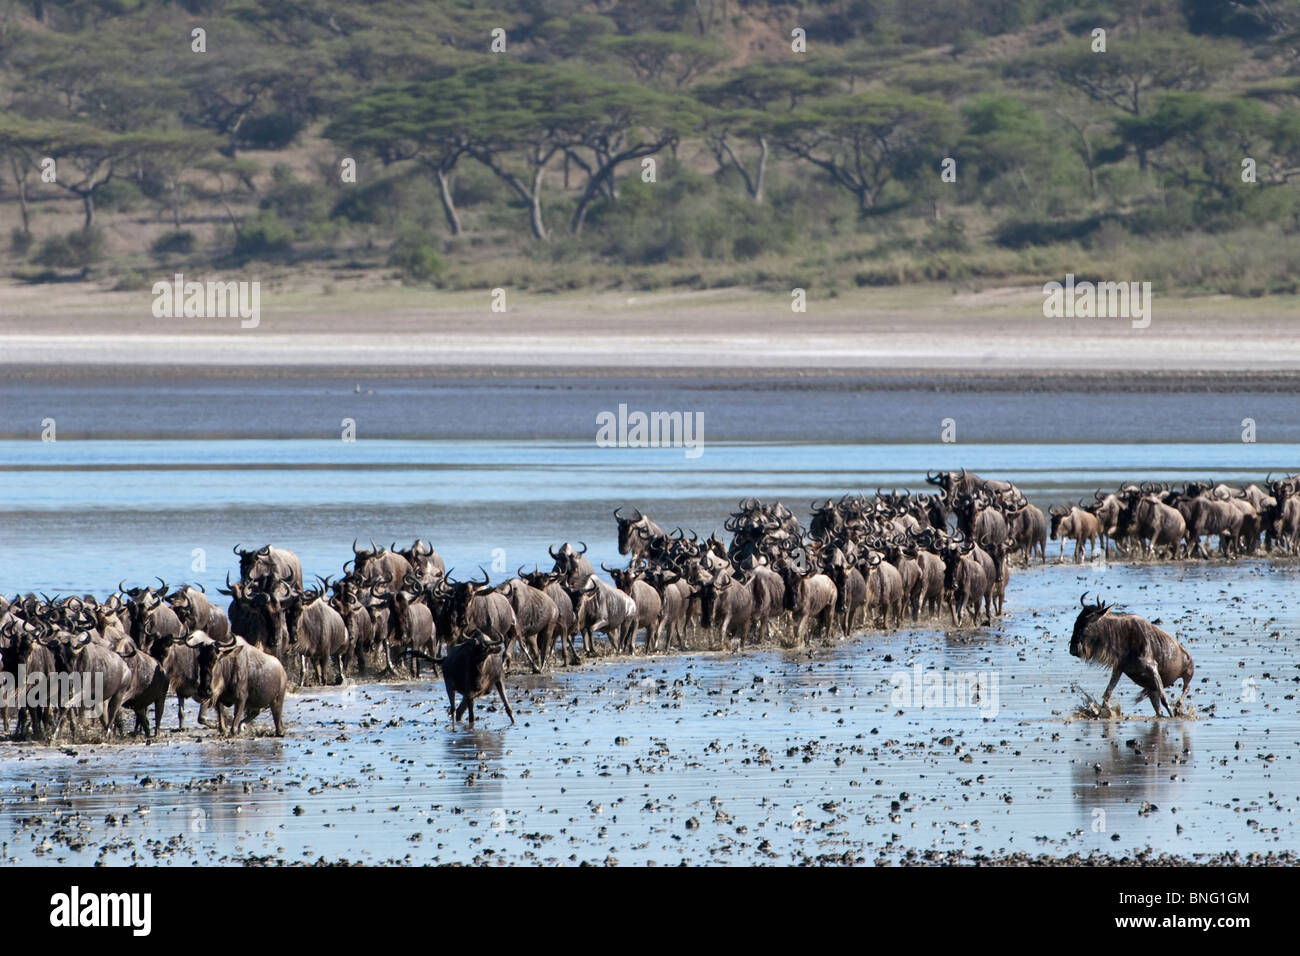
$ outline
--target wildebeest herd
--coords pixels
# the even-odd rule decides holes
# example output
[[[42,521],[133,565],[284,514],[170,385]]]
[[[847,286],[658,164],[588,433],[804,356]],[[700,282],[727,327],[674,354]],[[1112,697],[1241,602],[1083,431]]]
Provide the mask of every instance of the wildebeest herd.
[[[985,479],[964,470],[926,475],[933,493],[887,492],[814,502],[806,529],[785,505],[745,498],[723,525],[729,537],[666,529],[636,509],[614,511],[623,568],[603,566],[611,581],[597,575],[581,542],[552,547],[550,570],[519,568],[515,576],[494,584],[487,575],[458,581],[432,547],[418,539],[408,548],[357,547],[339,576],[319,577],[307,588],[298,556],[279,547],[239,548],[239,580],[226,579],[224,610],[199,586],[120,586],[111,596],[0,596],[0,663],[8,689],[0,707],[5,732],[16,715],[16,733],[54,738],[66,721],[75,735],[86,701],[33,701],[23,686],[72,674],[103,682],[94,713],[107,732],[118,732],[121,710],[135,714],[135,733],[158,734],[167,697],[176,696],[181,730],[186,700],[199,702],[199,722],[212,709],[221,734],[234,734],[265,709],[282,735],[282,710],[292,668],[301,683],[407,670],[418,679],[423,664],[442,671],[453,721],[474,713],[473,699],[496,690],[513,722],[503,678],[510,657],[523,657],[538,674],[546,670],[557,647],[565,664],[579,663],[575,637],[588,657],[601,653],[595,635],[604,635],[610,652],[636,654],[639,633],[646,655],[687,647],[687,635],[726,647],[775,638],[794,645],[871,625],[886,630],[926,617],[958,627],[1000,616],[1012,563],[1046,562],[1047,539],[1074,539],[1076,562],[1088,547],[1133,558],[1209,558],[1205,540],[1214,536],[1224,559],[1265,552],[1300,554],[1300,475],[1239,488],[1202,480],[1184,485],[1128,484],[1043,514],[1009,481]],[[1085,600],[1069,647],[1072,655],[1113,668],[1108,697],[1122,673],[1139,683],[1159,714],[1171,681],[1192,679],[1192,659],[1175,639],[1149,622]]]

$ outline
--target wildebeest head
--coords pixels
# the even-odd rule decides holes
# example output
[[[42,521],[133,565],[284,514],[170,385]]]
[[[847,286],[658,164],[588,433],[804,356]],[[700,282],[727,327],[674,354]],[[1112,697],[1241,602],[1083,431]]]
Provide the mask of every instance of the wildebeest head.
[[[1081,597],[1081,610],[1076,619],[1069,648],[1069,654],[1087,661],[1095,657],[1108,656],[1109,649],[1099,634],[1093,632],[1093,626],[1103,619],[1116,605],[1105,605],[1099,596],[1094,604],[1087,604],[1087,591]]]
[[[553,572],[560,575],[575,587],[585,584],[586,568],[590,566],[583,557],[587,550],[587,545],[583,542],[579,541],[582,550],[576,550],[567,542],[557,551],[553,548],[547,549],[555,562]]]
[[[451,619],[458,629],[463,629],[467,626],[469,608],[476,596],[490,593],[495,589],[490,586],[488,575],[480,569],[483,574],[483,582],[472,581],[448,582]]]

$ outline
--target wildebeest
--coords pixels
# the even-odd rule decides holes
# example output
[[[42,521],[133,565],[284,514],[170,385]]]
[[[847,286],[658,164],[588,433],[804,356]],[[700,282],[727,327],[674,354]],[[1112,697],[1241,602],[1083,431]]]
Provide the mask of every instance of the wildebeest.
[[[583,637],[584,650],[590,655],[595,653],[594,634],[599,631],[606,634],[616,651],[628,645],[637,623],[637,611],[635,601],[628,595],[593,574],[585,587],[579,589],[566,584],[566,589],[572,598],[575,610],[576,626]]]
[[[656,641],[662,606],[662,600],[657,590],[643,579],[645,568],[644,562],[633,561],[633,566],[625,570],[607,568],[602,562],[602,567],[610,574],[617,588],[632,598],[636,606],[636,621],[627,636],[628,644],[624,651],[635,653],[635,635],[637,630],[644,629],[646,636],[646,653],[651,654]]]
[[[178,730],[184,730],[184,704],[187,699],[199,700],[199,705],[198,723],[203,724],[208,705],[207,694],[201,690],[201,673],[198,649],[186,643],[186,638],[169,635],[161,635],[154,638],[149,645],[149,654],[159,662],[168,679],[168,693],[175,695],[178,707]],[[206,631],[194,631],[189,636]]]
[[[541,670],[529,644],[523,641],[514,609],[507,597],[491,585],[486,572],[483,572],[483,582],[468,581],[454,582],[444,579],[450,618],[456,635],[460,636],[477,631],[485,632],[492,640],[505,642],[507,650],[518,641],[536,674]]]
[[[793,567],[786,567],[781,571],[785,586],[785,607],[794,616],[794,634],[796,641],[802,644],[809,621],[816,620],[818,633],[824,637],[829,634],[836,605],[837,595],[835,584],[826,574],[817,573],[806,577]]]
[[[301,591],[303,586],[303,577],[300,559],[295,553],[289,550],[266,545],[258,549],[241,549],[237,544],[232,551],[240,558],[240,581],[248,582],[268,576]]]
[[[515,721],[506,693],[503,680],[506,662],[504,644],[490,644],[482,632],[476,632],[454,647],[439,661],[450,703],[449,712],[454,726],[468,708],[469,722],[472,726],[475,720],[474,699],[496,689],[512,725]],[[456,695],[461,695],[463,701],[457,708]]]
[[[951,610],[954,626],[960,626],[961,618],[966,608],[970,609],[972,625],[978,623],[979,605],[983,603],[991,620],[991,599],[989,593],[990,582],[983,566],[974,554],[972,545],[963,551],[954,543],[944,547],[941,555],[945,566],[944,588],[947,601]]]
[[[652,543],[665,539],[667,535],[661,527],[635,508],[633,517],[627,517],[621,514],[622,509],[618,508],[612,513],[618,525],[618,546],[619,554],[640,557],[646,553]]]
[[[1164,690],[1181,678],[1184,686],[1176,704],[1180,709],[1194,673],[1192,657],[1176,639],[1144,618],[1136,615],[1115,613],[1112,605],[1103,604],[1099,596],[1094,605],[1087,604],[1085,591],[1081,598],[1081,610],[1076,619],[1069,647],[1070,654],[1090,663],[1113,668],[1111,678],[1102,697],[1102,705],[1107,703],[1121,675],[1126,675],[1144,689],[1137,700],[1147,698],[1151,702],[1157,718],[1161,716],[1161,703],[1170,717],[1175,716]]]
[[[553,548],[547,549],[554,560],[553,572],[561,576],[564,583],[573,588],[581,590],[586,587],[588,582],[595,574],[594,568],[585,556],[587,545],[580,541],[581,550],[576,550],[567,542],[557,551]]]
[[[348,652],[348,634],[343,618],[324,596],[326,588],[323,580],[321,589],[305,591],[301,600],[295,603],[286,621],[289,637],[300,656],[300,687],[305,685],[309,670],[314,668],[317,680],[322,684],[326,683],[328,664],[332,658],[338,667],[340,685],[345,682],[343,661]]]
[[[288,681],[285,669],[277,658],[255,647],[236,634],[220,644],[201,632],[187,637],[187,644],[200,650],[200,689],[217,713],[218,729],[222,736],[238,734],[244,721],[251,723],[262,710],[270,708],[276,736],[283,736],[284,728],[282,712]],[[228,732],[223,707],[234,708]]]
[[[736,634],[739,638],[739,647],[743,649],[746,634],[750,627],[754,604],[752,591],[728,572],[723,572],[702,583],[698,589],[701,600],[701,625],[706,628],[715,627],[720,634],[724,647],[729,636]]]
[[[210,602],[201,586],[186,585],[176,591],[166,600],[185,627],[185,633],[202,630],[215,640],[224,640],[229,632],[229,621],[225,611]]]
[[[298,596],[285,584],[269,577],[258,578],[251,582],[231,584],[227,575],[227,588],[217,590],[232,597],[228,613],[232,634],[243,638],[252,645],[266,648],[277,656],[285,652],[288,642],[287,616]]]
[[[1134,507],[1134,531],[1143,544],[1144,553],[1149,557],[1154,556],[1156,548],[1167,547],[1171,558],[1177,557],[1186,535],[1186,523],[1180,511],[1162,502],[1154,495],[1145,495],[1138,499]]]
[[[354,555],[354,574],[363,578],[377,578],[396,588],[412,570],[411,562],[400,553],[379,547],[371,540],[371,549],[357,549],[357,542],[355,538],[352,548]]]
[[[125,696],[131,687],[131,670],[123,658],[112,649],[92,641],[91,634],[73,635],[64,633],[58,641],[46,642],[53,652],[57,668],[62,673],[80,675],[80,689],[68,700],[55,720],[55,738],[65,716],[71,720],[75,734],[77,713],[89,703],[93,712],[101,715],[105,732],[116,729],[118,716]]]
[[[135,714],[136,722],[133,732],[143,731],[146,738],[150,736],[146,712],[149,706],[154,706],[154,719],[153,736],[158,736],[164,708],[169,689],[169,678],[166,672],[155,658],[137,647],[129,637],[123,637],[113,649],[126,662],[131,674],[130,681],[122,699],[122,708]]]
[[[552,600],[557,612],[554,634],[560,638],[561,648],[561,656],[565,658],[568,665],[580,663],[572,642],[577,631],[576,620],[573,600],[565,590],[561,580],[561,576],[553,572],[544,572],[536,570],[525,574],[521,569],[520,575],[531,586],[542,591]]]
[[[559,611],[553,599],[543,590],[535,587],[525,579],[521,568],[518,575],[503,584],[499,590],[509,601],[513,609],[522,640],[529,647],[539,666],[543,668],[554,646],[559,618]]]
[[[1090,547],[1091,557],[1095,558],[1101,536],[1100,523],[1095,515],[1080,506],[1071,506],[1067,508],[1058,508],[1054,506],[1049,509],[1051,519],[1050,536],[1053,541],[1060,537],[1060,555],[1063,559],[1065,539],[1072,538],[1076,541],[1075,554],[1076,563],[1082,563],[1085,543]]]

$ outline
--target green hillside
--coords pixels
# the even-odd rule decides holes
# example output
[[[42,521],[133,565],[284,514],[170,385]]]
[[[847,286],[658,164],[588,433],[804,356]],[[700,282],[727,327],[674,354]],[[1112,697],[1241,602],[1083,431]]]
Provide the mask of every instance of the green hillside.
[[[965,287],[1058,278],[1067,273],[1149,281],[1163,291],[1257,295],[1295,292],[1300,271],[1300,0],[806,0],[603,0],[383,0],[367,3],[326,0],[47,0],[0,3],[0,241],[8,277],[27,282],[99,279],[105,287],[142,288],[175,271],[229,270],[310,278],[326,287],[403,281],[452,288],[511,286],[536,290],[802,285],[830,295],[855,287],[942,281]]]

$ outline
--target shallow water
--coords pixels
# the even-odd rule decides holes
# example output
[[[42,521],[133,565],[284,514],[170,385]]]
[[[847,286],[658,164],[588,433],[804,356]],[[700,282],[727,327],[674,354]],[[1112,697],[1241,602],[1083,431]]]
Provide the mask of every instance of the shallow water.
[[[1294,849],[1297,839],[1300,720],[1295,703],[1298,568],[1256,562],[1227,568],[1061,566],[1027,572],[1011,580],[1006,621],[988,630],[874,632],[826,647],[611,660],[543,677],[510,677],[518,724],[510,726],[500,706],[483,706],[475,730],[448,727],[442,686],[429,682],[306,690],[288,703],[289,736],[224,743],[172,733],[161,746],[52,748],[5,746],[0,764],[0,826],[9,859],[25,862],[214,862],[242,858],[449,861],[798,862],[808,858],[897,859],[908,851],[1132,853],[1146,848],[1185,855]],[[1098,697],[1108,675],[1068,656],[1068,629],[1083,588],[1128,601],[1131,609],[1163,620],[1189,647],[1198,665],[1191,696],[1197,719],[1153,721],[1126,681],[1116,694],[1129,720],[1068,720],[1081,696],[1075,682]],[[985,674],[989,692],[980,705],[923,707],[894,693],[916,668],[943,675]]]
[[[910,851],[1129,853],[1147,847],[1180,854],[1293,849],[1298,835],[1297,564],[1254,562],[1181,566],[1049,565],[1012,578],[1004,621],[992,628],[874,633],[802,652],[771,649],[602,662],[509,681],[519,724],[485,703],[476,730],[448,728],[441,686],[430,682],[309,689],[288,702],[289,736],[228,742],[167,732],[161,745],[43,747],[0,744],[0,841],[10,861],[183,863],[243,858],[445,861],[797,862],[809,858],[896,859]],[[230,547],[274,542],[297,550],[308,574],[338,574],[354,536],[383,542],[431,539],[459,576],[548,562],[547,546],[582,539],[594,561],[617,561],[611,509],[633,503],[667,525],[713,532],[741,496],[781,498],[806,520],[809,500],[889,486],[923,490],[925,470],[960,467],[1015,480],[1040,507],[1130,479],[1247,481],[1300,468],[1294,403],[1260,414],[1261,444],[1206,439],[1241,420],[1240,396],[1183,396],[1140,407],[1168,429],[1136,433],[1124,396],[864,395],[856,422],[819,391],[801,427],[783,413],[774,441],[722,440],[707,428],[704,454],[689,460],[681,449],[601,449],[591,441],[591,410],[617,394],[592,392],[558,418],[559,390],[533,394],[535,420],[566,425],[490,427],[504,408],[529,408],[527,390],[498,384],[446,406],[393,402],[437,440],[371,438],[362,417],[356,443],[319,438],[302,387],[251,382],[236,392],[124,390],[29,393],[5,406],[0,434],[33,436],[0,441],[0,591],[107,592],[121,580],[220,583],[234,562]],[[1098,697],[1109,676],[1068,656],[1068,630],[1083,590],[1120,600],[1179,635],[1196,658],[1195,720],[1151,722],[1127,680],[1117,692],[1128,721],[1068,721],[1085,690]],[[893,679],[912,680],[921,672],[997,678],[997,706],[898,706]],[[711,423],[730,420],[733,438],[770,437],[752,393],[726,389]],[[937,442],[937,415],[957,400],[965,421],[988,422],[982,441]],[[40,443],[30,420],[58,393],[59,442]],[[318,403],[326,434],[339,414],[340,382]],[[1074,434],[1091,442],[1053,443],[1070,414],[1091,424]],[[924,423],[934,439],[899,433],[897,421]],[[143,425],[143,406],[128,414],[135,395],[151,397],[154,418]],[[79,432],[150,437],[66,440]],[[677,406],[647,390],[642,408]],[[786,412],[803,400],[777,390]]]

